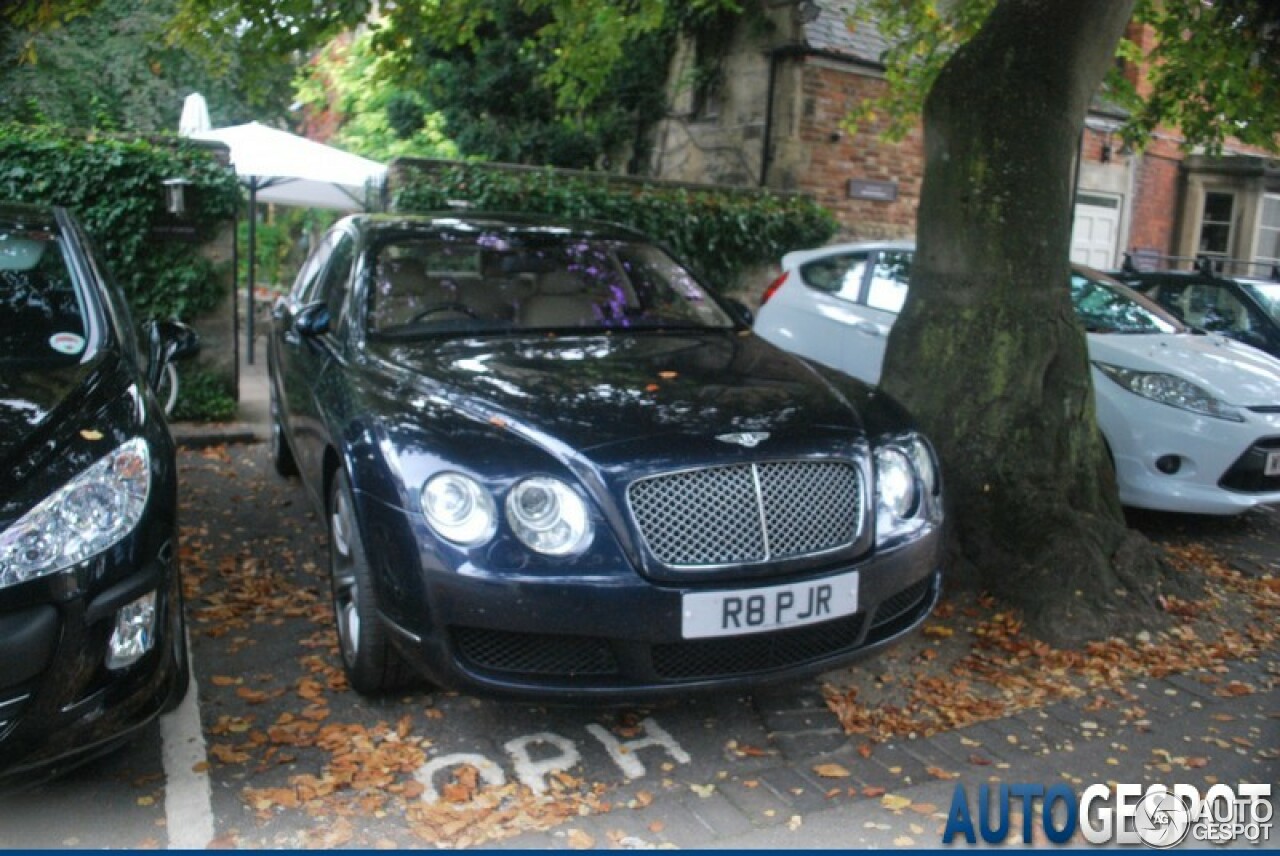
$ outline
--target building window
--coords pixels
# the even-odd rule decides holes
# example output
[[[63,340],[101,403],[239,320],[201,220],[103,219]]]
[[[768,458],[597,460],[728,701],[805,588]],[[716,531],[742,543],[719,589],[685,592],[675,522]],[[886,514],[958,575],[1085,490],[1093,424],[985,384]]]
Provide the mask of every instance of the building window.
[[[1263,198],[1260,213],[1255,257],[1255,261],[1270,264],[1280,264],[1280,194],[1266,194]]]
[[[1224,259],[1230,255],[1232,232],[1232,218],[1234,206],[1234,194],[1223,192],[1207,192],[1205,196],[1197,254]]]

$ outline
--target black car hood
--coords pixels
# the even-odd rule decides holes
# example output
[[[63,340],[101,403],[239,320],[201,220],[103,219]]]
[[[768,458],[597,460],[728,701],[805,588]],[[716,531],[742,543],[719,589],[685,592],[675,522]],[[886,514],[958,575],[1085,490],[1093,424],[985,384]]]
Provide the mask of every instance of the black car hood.
[[[132,379],[119,355],[106,349],[85,362],[14,362],[0,367],[0,523],[29,506],[28,493],[43,495],[91,463],[128,433],[136,419],[129,414],[129,399],[123,395]],[[123,412],[104,415],[104,409],[112,405]]]
[[[681,333],[655,331],[577,336],[519,336],[371,344],[373,357],[440,385],[434,390],[455,408],[492,421],[513,421],[581,450],[653,437],[765,431],[777,435],[822,428],[861,433],[863,428],[858,408],[807,364],[748,333],[725,331]]]

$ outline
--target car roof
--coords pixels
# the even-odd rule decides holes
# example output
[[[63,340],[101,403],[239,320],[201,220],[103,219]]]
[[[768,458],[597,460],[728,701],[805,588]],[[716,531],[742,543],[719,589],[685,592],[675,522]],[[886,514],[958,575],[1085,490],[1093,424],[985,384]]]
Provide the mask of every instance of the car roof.
[[[815,259],[846,253],[881,251],[915,251],[915,241],[903,239],[904,240],[849,242],[827,245],[822,247],[792,251],[783,256],[781,264],[783,269],[792,269]]]
[[[784,270],[794,269],[810,261],[844,253],[882,251],[899,251],[914,252],[916,248],[915,241],[905,240],[852,242],[829,245],[817,248],[793,251],[783,256],[782,265]],[[1093,279],[1111,282],[1117,281],[1117,274],[1105,272],[1084,265],[1072,262],[1071,269]]]
[[[518,235],[554,234],[570,237],[623,240],[639,240],[654,241],[649,236],[623,225],[601,221],[564,218],[542,215],[499,212],[444,211],[416,214],[359,214],[348,217],[344,221],[363,233],[371,234],[396,231],[419,231],[425,234],[437,234],[496,230]]]
[[[25,227],[46,228],[51,229],[56,228],[57,222],[54,207],[49,205],[4,201],[0,201],[0,224],[10,226],[19,225]]]

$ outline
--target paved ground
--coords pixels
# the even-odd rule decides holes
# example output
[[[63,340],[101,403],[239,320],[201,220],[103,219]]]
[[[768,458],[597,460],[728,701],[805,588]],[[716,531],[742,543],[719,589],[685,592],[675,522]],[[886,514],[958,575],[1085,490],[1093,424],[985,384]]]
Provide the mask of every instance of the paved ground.
[[[1133,674],[1102,682],[1097,669],[1062,674],[1062,681],[1084,681],[1087,691],[1059,698],[1049,690],[1057,678],[1042,670],[1027,686],[1047,702],[1022,709],[1016,691],[996,686],[991,719],[929,735],[895,736],[879,742],[845,731],[823,697],[823,684],[874,699],[877,715],[900,700],[889,691],[931,660],[946,661],[970,628],[990,618],[960,607],[947,627],[921,635],[889,657],[814,680],[743,695],[611,709],[500,703],[420,690],[370,702],[345,689],[338,670],[325,581],[323,531],[298,482],[273,476],[263,442],[221,445],[232,433],[265,438],[266,393],[260,348],[258,370],[245,372],[243,423],[218,434],[182,426],[183,548],[196,685],[187,707],[139,737],[130,747],[43,788],[0,802],[0,847],[411,847],[476,844],[500,847],[640,849],[645,847],[818,848],[938,846],[956,785],[964,786],[974,807],[979,784],[1066,783],[1078,794],[1092,782],[1213,784],[1280,780],[1280,658],[1273,643],[1188,673],[1155,678]],[[1280,513],[1258,513],[1231,522],[1143,515],[1133,522],[1154,537],[1182,549],[1204,544],[1250,580],[1280,577]],[[967,691],[949,671],[956,689],[938,704],[958,703]]]

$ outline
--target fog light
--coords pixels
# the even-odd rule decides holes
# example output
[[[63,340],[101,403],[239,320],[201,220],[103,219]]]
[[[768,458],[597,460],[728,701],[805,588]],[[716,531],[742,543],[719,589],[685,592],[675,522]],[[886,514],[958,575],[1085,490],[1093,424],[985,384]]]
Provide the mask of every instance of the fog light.
[[[115,626],[109,642],[106,666],[110,669],[121,669],[131,665],[152,649],[155,639],[154,633],[156,620],[156,593],[152,591],[121,608],[116,614]]]
[[[1162,473],[1168,475],[1176,474],[1181,469],[1181,458],[1177,455],[1166,455],[1157,459],[1155,463],[1156,468]]]

